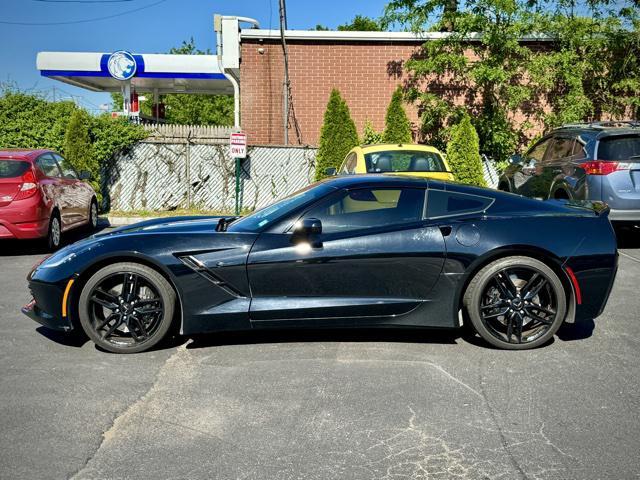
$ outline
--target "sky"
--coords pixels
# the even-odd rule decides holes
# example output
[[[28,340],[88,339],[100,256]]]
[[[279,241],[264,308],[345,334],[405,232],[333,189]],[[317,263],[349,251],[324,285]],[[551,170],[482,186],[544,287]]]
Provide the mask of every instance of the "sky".
[[[0,83],[14,83],[21,90],[38,92],[52,99],[55,86],[56,99],[73,99],[88,110],[98,111],[101,104],[110,102],[110,94],[91,92],[40,76],[35,65],[37,51],[66,51],[109,52],[124,50],[140,53],[164,53],[192,37],[199,49],[215,51],[215,34],[213,28],[213,13],[253,17],[258,20],[262,28],[279,28],[278,0],[62,0],[0,0]],[[313,29],[318,23],[333,28],[350,20],[357,14],[373,17],[380,16],[387,0],[323,0],[317,1],[287,0],[288,25],[290,29]],[[82,21],[120,14],[135,9],[140,10],[111,18],[80,23],[55,24],[57,23]],[[49,24],[45,25],[10,24],[5,22]]]

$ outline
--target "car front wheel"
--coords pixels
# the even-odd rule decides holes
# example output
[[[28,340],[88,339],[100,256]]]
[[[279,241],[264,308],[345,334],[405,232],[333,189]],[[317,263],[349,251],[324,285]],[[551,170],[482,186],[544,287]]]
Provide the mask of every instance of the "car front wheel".
[[[113,264],[103,268],[94,274],[87,282],[81,292],[79,302],[80,323],[87,334],[97,345],[108,351],[116,353],[135,353],[147,350],[155,345],[165,337],[171,325],[176,301],[176,294],[169,282],[158,272],[144,265],[126,262]]]
[[[561,281],[551,268],[539,260],[523,256],[511,256],[494,261],[478,271],[469,284],[464,296],[464,304],[475,330],[485,341],[499,348],[517,350],[533,348],[545,343],[551,339],[564,320],[567,308],[565,291]]]

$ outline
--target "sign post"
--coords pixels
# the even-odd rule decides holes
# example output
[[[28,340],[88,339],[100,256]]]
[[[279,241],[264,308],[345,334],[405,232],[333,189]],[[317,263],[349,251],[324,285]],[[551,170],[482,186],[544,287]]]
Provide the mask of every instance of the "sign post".
[[[235,215],[239,215],[241,210],[240,199],[240,187],[241,165],[241,160],[247,157],[247,135],[243,132],[235,132],[230,135],[230,156],[235,159]]]

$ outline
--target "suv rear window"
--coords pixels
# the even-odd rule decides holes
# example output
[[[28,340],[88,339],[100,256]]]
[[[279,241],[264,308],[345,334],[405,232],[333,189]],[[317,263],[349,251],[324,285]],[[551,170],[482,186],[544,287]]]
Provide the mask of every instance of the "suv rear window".
[[[13,178],[22,176],[30,167],[30,163],[22,161],[0,159],[0,178]]]
[[[602,139],[598,147],[597,156],[599,160],[621,160],[636,159],[640,160],[640,135],[631,135],[627,136],[618,136]]]

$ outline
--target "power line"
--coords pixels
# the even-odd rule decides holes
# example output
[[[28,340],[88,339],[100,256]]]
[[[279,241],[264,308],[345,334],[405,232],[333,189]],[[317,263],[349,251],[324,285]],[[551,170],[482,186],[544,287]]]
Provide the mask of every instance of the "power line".
[[[87,23],[115,18],[139,11],[156,6],[167,1],[168,0],[160,0],[151,4],[132,9],[126,11],[111,15],[87,19],[71,21],[51,22],[22,22],[0,21],[0,24],[31,26],[44,26],[63,25]]]

